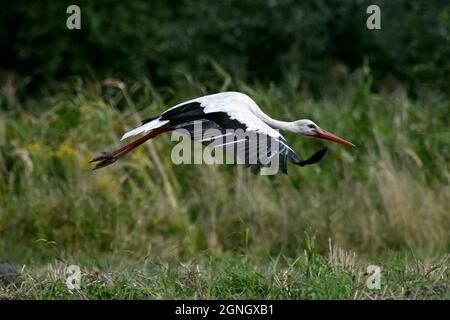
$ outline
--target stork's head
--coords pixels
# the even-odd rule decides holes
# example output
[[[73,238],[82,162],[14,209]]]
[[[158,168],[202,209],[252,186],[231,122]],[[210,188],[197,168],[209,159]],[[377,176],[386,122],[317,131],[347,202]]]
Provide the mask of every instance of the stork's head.
[[[302,135],[325,139],[336,142],[342,144],[352,146],[354,147],[354,144],[327,131],[321,128],[316,124],[312,121],[308,119],[299,120],[294,122],[295,132]]]

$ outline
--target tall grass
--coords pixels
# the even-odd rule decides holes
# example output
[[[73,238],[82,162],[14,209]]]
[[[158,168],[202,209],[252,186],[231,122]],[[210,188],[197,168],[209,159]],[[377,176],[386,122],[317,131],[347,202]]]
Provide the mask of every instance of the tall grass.
[[[207,88],[188,79],[181,90],[154,87],[146,81],[125,84],[119,81],[85,82],[78,79],[57,85],[42,98],[23,99],[3,87],[0,111],[0,252],[2,257],[22,261],[75,254],[92,255],[103,252],[133,257],[156,256],[166,259],[190,256],[204,250],[226,255],[233,252],[296,255],[305,249],[304,231],[315,234],[317,249],[327,251],[329,238],[342,247],[360,252],[377,253],[392,249],[405,249],[417,252],[447,252],[450,248],[450,173],[449,126],[450,102],[443,97],[430,94],[411,101],[400,87],[373,94],[367,74],[355,73],[344,87],[326,92],[323,97],[313,98],[293,81],[277,86],[248,85],[237,81],[212,82]],[[289,167],[289,176],[253,176],[243,166],[172,165],[170,134],[151,141],[114,165],[92,173],[88,161],[95,153],[117,147],[122,133],[138,124],[140,118],[154,115],[179,101],[219,90],[246,91],[271,116],[283,119],[311,118],[322,127],[344,137],[358,145],[355,149],[327,143],[330,151],[319,164],[305,168]],[[306,158],[325,143],[288,135],[288,142]]]

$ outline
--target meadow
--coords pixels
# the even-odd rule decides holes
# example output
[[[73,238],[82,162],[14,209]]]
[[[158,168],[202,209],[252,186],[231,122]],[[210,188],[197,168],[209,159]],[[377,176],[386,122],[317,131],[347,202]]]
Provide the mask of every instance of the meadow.
[[[450,206],[450,99],[429,89],[412,98],[400,84],[394,83],[373,91],[370,70],[361,67],[338,86],[326,88],[319,96],[312,94],[294,77],[277,84],[247,84],[231,77],[220,69],[205,86],[188,76],[172,87],[155,87],[149,80],[121,81],[116,79],[92,80],[73,78],[46,86],[40,96],[27,98],[17,83],[4,83],[0,96],[0,260],[16,266],[19,276],[0,285],[0,298],[231,298],[289,298],[375,299],[380,298],[449,298]],[[285,135],[292,147],[305,158],[326,144],[330,149],[318,165],[303,168],[289,166],[288,175],[254,176],[243,166],[223,165],[174,165],[170,158],[172,145],[169,134],[149,142],[112,166],[93,172],[88,162],[97,152],[118,148],[121,135],[138,124],[141,119],[152,116],[177,103],[200,95],[235,89],[248,94],[272,117],[288,120],[307,118],[354,143],[356,148]],[[71,292],[64,286],[65,266],[79,264],[84,275],[81,290]],[[367,267],[372,264],[380,265],[383,273],[381,290],[371,290],[366,287]]]

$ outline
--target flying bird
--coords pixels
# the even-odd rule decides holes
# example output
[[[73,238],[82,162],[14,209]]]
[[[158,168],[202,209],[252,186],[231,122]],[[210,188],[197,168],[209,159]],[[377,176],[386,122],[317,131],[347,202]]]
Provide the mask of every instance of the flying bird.
[[[259,174],[261,167],[269,167],[275,160],[277,164],[276,171],[287,173],[287,161],[300,166],[310,165],[320,161],[327,151],[326,147],[318,151],[307,160],[300,160],[295,151],[290,147],[280,131],[293,133],[304,136],[325,139],[349,146],[355,146],[351,143],[321,128],[311,120],[305,119],[289,122],[276,120],[265,114],[251,98],[245,94],[238,92],[222,92],[201,97],[181,103],[167,110],[155,117],[143,120],[141,126],[123,134],[121,141],[145,132],[146,134],[138,139],[112,152],[103,152],[89,162],[97,162],[94,170],[105,167],[113,163],[143,143],[165,132],[176,130],[188,133],[192,139],[212,148],[223,148],[235,150],[237,155],[254,174]],[[211,130],[216,134],[205,136],[207,130]],[[245,137],[233,133],[239,131],[245,133]],[[265,140],[265,144],[260,142]]]

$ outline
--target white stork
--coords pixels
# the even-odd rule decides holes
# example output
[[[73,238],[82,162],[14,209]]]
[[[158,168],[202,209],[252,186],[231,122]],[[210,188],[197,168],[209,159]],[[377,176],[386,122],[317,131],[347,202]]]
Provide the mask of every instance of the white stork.
[[[89,162],[98,162],[94,170],[110,165],[146,141],[157,136],[162,133],[175,130],[186,130],[191,134],[191,138],[205,145],[209,145],[214,147],[237,144],[236,139],[229,143],[213,144],[214,138],[227,136],[230,129],[240,129],[248,133],[256,133],[259,138],[269,139],[269,144],[265,146],[265,150],[260,150],[258,143],[255,151],[247,146],[244,149],[244,161],[254,174],[259,173],[261,167],[268,166],[261,161],[259,155],[264,154],[268,159],[272,158],[277,160],[279,164],[277,171],[287,173],[286,161],[302,166],[319,162],[328,148],[322,149],[306,160],[301,161],[278,130],[289,132],[305,136],[327,139],[345,145],[354,146],[352,143],[324,130],[310,120],[306,119],[289,122],[275,120],[264,113],[250,97],[242,93],[236,92],[224,92],[201,97],[181,103],[167,110],[155,117],[143,120],[142,125],[124,134],[121,140],[143,133],[147,134],[117,150],[110,152],[103,152]],[[216,136],[205,138],[194,131],[195,125],[200,123],[203,131],[213,128],[220,133]],[[255,154],[256,151],[256,161],[250,162],[250,153]],[[275,152],[269,150],[275,146],[277,147]]]

